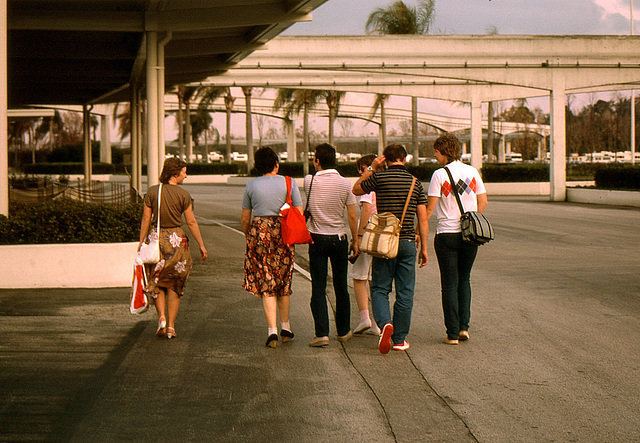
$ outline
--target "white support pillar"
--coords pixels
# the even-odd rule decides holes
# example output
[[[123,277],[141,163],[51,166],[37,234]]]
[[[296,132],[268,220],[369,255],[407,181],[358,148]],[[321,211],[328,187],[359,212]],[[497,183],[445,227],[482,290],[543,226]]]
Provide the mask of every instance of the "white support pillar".
[[[100,161],[104,163],[112,163],[111,146],[110,134],[111,118],[109,115],[102,115],[100,118],[100,127],[101,131],[100,142]]]
[[[158,139],[157,135],[159,130],[158,107],[158,78],[156,70],[157,64],[157,32],[147,32],[147,38],[146,83],[147,111],[146,113],[147,123],[147,139],[146,141],[148,148],[147,174],[149,187],[159,183],[158,171],[159,169],[159,152]]]
[[[384,150],[385,146],[385,137],[383,125],[382,124],[377,126],[379,130],[378,133],[378,156],[381,156]]]
[[[482,103],[479,97],[474,94],[473,93],[471,105],[471,165],[477,169],[480,170],[482,166]]]
[[[164,49],[166,44],[171,40],[172,34],[170,30],[158,44],[157,49],[157,62],[156,66],[158,90],[157,91],[157,108],[158,130],[157,134],[158,144],[158,176],[161,174],[166,153],[164,129],[165,129],[165,107],[164,103],[165,85],[165,68],[164,63],[165,53]]]
[[[83,111],[83,136],[84,158],[84,180],[86,183],[90,183],[92,178],[92,157],[91,134],[91,129],[90,122],[91,116],[89,108],[87,105],[83,105],[82,109]]]
[[[500,138],[499,144],[498,157],[498,163],[503,163],[505,162],[506,142],[506,135],[502,134]]]
[[[140,161],[141,155],[139,147],[139,134],[138,127],[139,123],[138,106],[138,91],[134,84],[131,87],[130,110],[131,127],[130,134],[130,146],[131,168],[131,177],[130,184],[131,188],[136,190],[139,194],[141,191],[139,186],[140,170]]]
[[[143,94],[141,89],[136,89],[136,109],[138,125],[137,126],[137,154],[138,156],[137,187],[142,193],[142,167],[146,160],[146,153],[147,151],[145,143],[145,131],[144,108],[144,103]]]
[[[295,120],[285,120],[286,131],[287,137],[287,162],[293,162],[297,161],[296,137],[295,130]]]
[[[8,117],[7,113],[8,101],[7,72],[7,0],[0,0],[0,214],[9,216],[9,196],[8,173]]]
[[[550,197],[551,201],[566,201],[566,146],[565,107],[566,97],[564,77],[560,74],[556,73],[552,81],[553,88],[550,95],[551,125],[550,184]]]

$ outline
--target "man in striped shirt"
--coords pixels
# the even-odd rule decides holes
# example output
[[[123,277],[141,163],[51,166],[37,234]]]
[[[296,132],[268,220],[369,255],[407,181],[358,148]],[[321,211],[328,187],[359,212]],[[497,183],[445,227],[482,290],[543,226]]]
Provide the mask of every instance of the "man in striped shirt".
[[[392,259],[373,257],[371,289],[372,305],[375,320],[382,331],[378,346],[380,352],[386,355],[393,346],[393,350],[405,350],[410,347],[406,340],[410,327],[415,285],[415,272],[416,254],[419,248],[418,261],[421,268],[428,263],[427,247],[428,221],[426,208],[427,200],[421,183],[417,179],[408,206],[400,234],[400,239],[397,256]],[[378,214],[389,212],[401,219],[407,197],[411,187],[413,177],[405,167],[407,153],[405,148],[398,144],[391,144],[384,149],[383,156],[378,157],[353,186],[353,194],[363,195],[373,191],[376,195],[376,202]],[[395,280],[396,298],[394,305],[392,318],[388,298]],[[416,247],[416,234],[413,222],[417,214],[420,248]],[[386,163],[387,169],[383,169]]]
[[[308,345],[314,347],[323,347],[329,345],[329,320],[326,296],[328,261],[331,260],[332,278],[336,301],[336,309],[335,318],[338,340],[344,342],[351,338],[350,313],[351,309],[347,283],[348,259],[349,251],[357,255],[357,214],[355,208],[356,199],[351,190],[351,182],[340,175],[335,168],[336,151],[331,145],[324,143],[315,148],[314,166],[317,172],[314,176],[305,177],[304,187],[308,200],[308,209],[312,216],[307,221],[307,226],[314,242],[309,245],[309,263],[312,282],[311,308],[315,327],[315,337]],[[345,207],[351,234],[351,244],[348,242],[344,216]]]

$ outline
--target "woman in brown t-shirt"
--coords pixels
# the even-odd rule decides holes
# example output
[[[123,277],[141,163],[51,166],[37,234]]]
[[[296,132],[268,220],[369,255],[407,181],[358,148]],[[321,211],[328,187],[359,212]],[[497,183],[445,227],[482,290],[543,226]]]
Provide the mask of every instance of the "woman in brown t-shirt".
[[[199,245],[202,260],[206,260],[208,255],[193,211],[193,200],[188,192],[177,185],[182,184],[187,175],[185,162],[176,158],[170,158],[165,161],[160,178],[162,185],[160,208],[160,230],[159,241],[161,256],[159,263],[145,265],[148,281],[145,290],[148,296],[152,297],[158,314],[158,326],[156,335],[171,338],[176,337],[175,322],[180,302],[180,298],[184,293],[184,289],[192,264],[188,238],[182,228],[183,216],[191,233]],[[144,208],[142,217],[139,248],[145,240],[158,236],[156,232],[159,184],[149,188],[144,200]],[[165,318],[165,306],[167,313]]]

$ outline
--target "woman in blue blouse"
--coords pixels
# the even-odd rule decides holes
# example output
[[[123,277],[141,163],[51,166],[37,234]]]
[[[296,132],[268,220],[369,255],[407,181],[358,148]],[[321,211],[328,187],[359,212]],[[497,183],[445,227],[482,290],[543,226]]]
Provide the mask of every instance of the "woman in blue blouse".
[[[252,180],[246,186],[243,198],[241,225],[246,237],[246,254],[244,268],[243,288],[262,299],[268,327],[268,335],[266,346],[275,348],[278,340],[277,329],[277,316],[279,312],[281,323],[281,330],[280,334],[283,344],[294,337],[289,321],[289,311],[292,277],[295,251],[293,246],[287,246],[283,243],[280,233],[280,219],[278,215],[287,198],[286,177],[278,175],[279,163],[277,154],[270,147],[262,147],[255,152],[255,168],[262,176]],[[303,214],[302,202],[296,183],[292,179],[291,194],[293,206]]]

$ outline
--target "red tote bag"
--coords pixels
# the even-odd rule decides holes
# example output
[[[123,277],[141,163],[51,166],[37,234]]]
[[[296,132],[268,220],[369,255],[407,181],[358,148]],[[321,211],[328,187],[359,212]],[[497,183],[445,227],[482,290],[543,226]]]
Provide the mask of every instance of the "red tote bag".
[[[284,243],[288,246],[299,244],[305,244],[312,243],[312,239],[306,225],[306,220],[299,210],[293,207],[292,208],[291,187],[291,177],[285,176],[287,188],[287,196],[286,203],[289,208],[282,209],[279,214],[281,225],[281,236]]]

